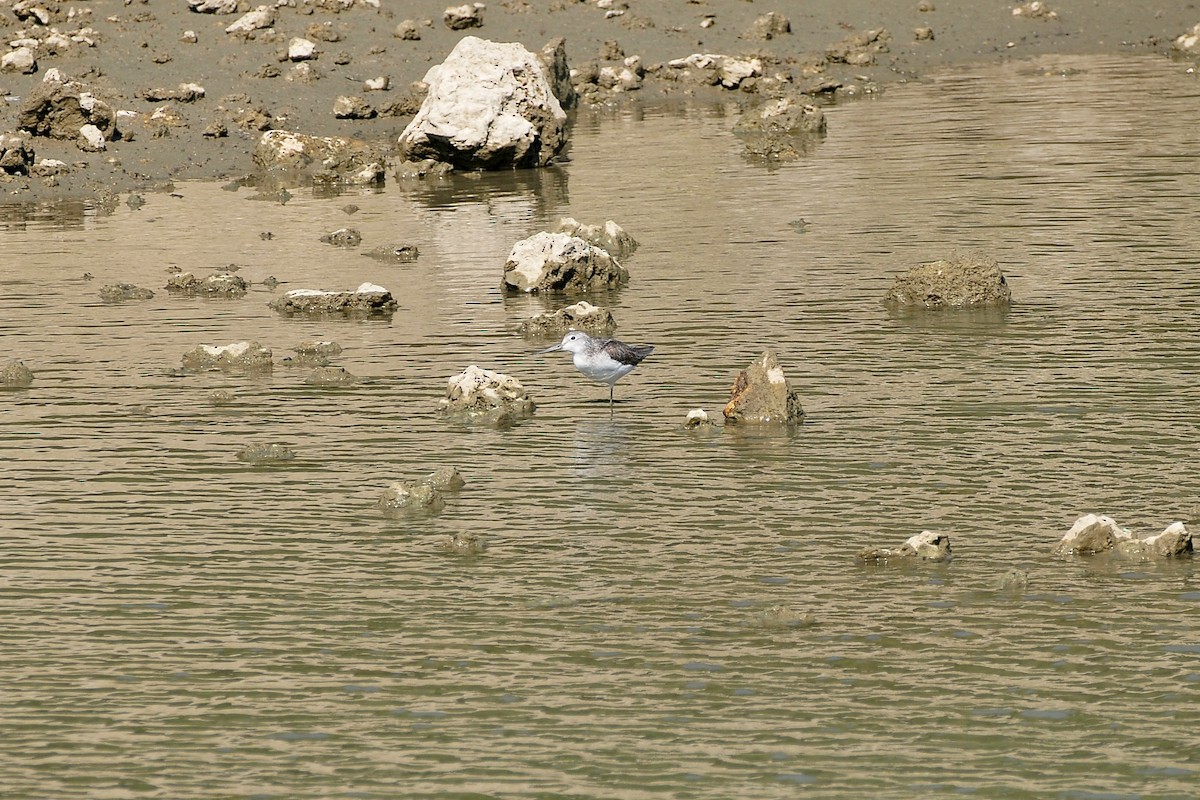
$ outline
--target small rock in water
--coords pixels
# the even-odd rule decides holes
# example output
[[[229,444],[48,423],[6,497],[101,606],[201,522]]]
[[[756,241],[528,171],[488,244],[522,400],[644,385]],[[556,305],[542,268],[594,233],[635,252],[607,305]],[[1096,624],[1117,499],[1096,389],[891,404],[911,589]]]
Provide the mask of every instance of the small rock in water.
[[[307,314],[342,314],[350,316],[379,316],[386,317],[392,314],[399,306],[387,288],[365,282],[353,291],[333,291],[302,289],[291,290],[267,304],[270,308],[284,315]]]
[[[272,351],[255,342],[242,341],[223,346],[202,345],[184,354],[181,360],[184,370],[193,372],[216,369],[231,372],[268,372],[272,370]]]
[[[560,335],[569,330],[579,330],[595,335],[605,334],[616,328],[616,323],[610,309],[595,306],[584,300],[551,313],[538,315],[522,322],[518,331],[525,337],[539,337],[549,335]]]
[[[704,409],[692,409],[686,416],[684,423],[684,428],[689,430],[702,429],[708,429],[713,427],[713,423]]]
[[[532,416],[536,407],[518,380],[506,375],[472,365],[463,372],[448,379],[447,396],[440,401],[438,411],[444,415],[487,422],[498,428],[509,427],[517,421]]]
[[[245,446],[236,454],[236,458],[241,461],[256,465],[287,462],[295,459],[296,453],[289,448],[280,444],[270,443],[272,444],[253,444]]]
[[[445,503],[442,493],[435,487],[423,482],[415,482],[397,481],[387,488],[375,504],[386,513],[393,516],[410,513],[436,513],[441,511]]]
[[[419,256],[419,250],[416,245],[396,244],[379,246],[367,251],[363,255],[388,263],[409,263],[417,260]]]
[[[239,276],[227,271],[218,271],[200,279],[190,272],[183,272],[170,277],[165,288],[171,293],[192,296],[202,296],[234,298],[244,296],[248,290],[249,282]]]
[[[868,547],[860,551],[857,557],[859,561],[868,562],[911,561],[950,561],[952,555],[949,536],[926,530],[907,539],[901,547],[896,549]]]
[[[331,358],[341,354],[344,349],[335,341],[312,341],[301,344],[291,349],[297,354],[293,357],[285,357],[281,362],[287,366],[298,366],[321,367],[327,366]]]
[[[441,542],[442,549],[449,554],[465,556],[481,554],[486,548],[484,540],[475,533],[457,533],[445,537]]]
[[[457,469],[452,466],[443,466],[438,468],[424,479],[424,482],[429,484],[442,491],[456,491],[465,486],[465,481]]]
[[[343,388],[359,383],[360,379],[341,367],[323,366],[315,369],[305,379],[305,385],[327,388]]]
[[[781,605],[774,605],[755,614],[753,618],[753,623],[759,627],[770,629],[791,629],[814,626],[815,622],[814,614],[806,612],[798,612]]]
[[[13,360],[2,370],[0,370],[0,387],[7,388],[27,388],[32,384],[33,378],[33,372],[19,360]]]
[[[322,236],[319,241],[339,247],[356,247],[361,243],[362,239],[361,233],[357,230],[352,228],[341,228]]]
[[[155,296],[153,290],[126,283],[102,286],[99,294],[103,301],[113,303],[131,300],[140,300],[151,299]]]
[[[235,397],[233,393],[227,390],[221,389],[210,391],[207,399],[209,404],[218,407],[232,405],[235,401]]]
[[[269,276],[262,281],[262,285],[267,288],[271,290],[275,289],[279,285],[279,281],[273,276]]]
[[[1025,571],[1017,569],[1011,569],[1000,579],[997,589],[1002,592],[1019,593],[1024,592],[1028,587],[1028,575]]]

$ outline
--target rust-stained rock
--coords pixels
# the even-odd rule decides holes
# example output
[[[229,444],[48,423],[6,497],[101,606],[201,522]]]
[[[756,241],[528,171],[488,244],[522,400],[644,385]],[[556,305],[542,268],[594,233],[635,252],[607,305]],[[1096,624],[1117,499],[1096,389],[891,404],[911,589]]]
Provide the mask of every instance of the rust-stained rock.
[[[730,400],[724,409],[724,416],[729,422],[795,424],[802,420],[804,413],[798,394],[792,390],[776,355],[770,351],[764,351],[760,358],[751,363],[749,367],[738,374],[732,387]]]
[[[536,407],[519,381],[513,377],[472,365],[458,375],[449,377],[447,395],[439,402],[438,411],[444,415],[484,421],[498,427],[507,427],[519,420],[532,416]]]

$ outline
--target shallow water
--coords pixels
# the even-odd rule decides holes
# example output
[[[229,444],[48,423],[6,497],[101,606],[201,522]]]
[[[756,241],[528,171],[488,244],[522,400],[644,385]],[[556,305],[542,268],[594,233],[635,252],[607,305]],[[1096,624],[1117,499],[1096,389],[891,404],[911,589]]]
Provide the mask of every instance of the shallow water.
[[[1197,82],[1169,61],[1060,59],[1002,68],[970,69],[829,110],[830,137],[805,161],[770,171],[743,158],[726,108],[616,111],[579,120],[568,166],[544,174],[465,179],[449,188],[266,202],[206,184],[184,184],[136,209],[5,209],[0,218],[0,317],[6,353],[36,370],[32,389],[0,394],[0,673],[0,781],[6,797],[794,797],[1193,797],[1200,777],[1200,583],[1192,563],[1055,562],[1048,553],[1078,514],[1101,511],[1142,533],[1179,519],[1200,526],[1198,305],[1200,301],[1200,137]],[[618,385],[616,410],[559,355],[543,357],[514,330],[541,302],[499,294],[500,268],[511,244],[568,214],[590,223],[614,218],[640,240],[629,286],[610,297],[623,339],[656,343],[656,353]],[[160,290],[171,264],[202,274],[234,262],[254,282],[274,274],[285,288],[382,283],[403,306],[390,321],[284,320],[265,308],[273,293],[257,285],[244,300],[179,299]],[[994,255],[1009,275],[1016,302],[1007,314],[890,315],[879,302],[897,272],[958,250]],[[680,429],[688,408],[719,414],[733,375],[767,346],[776,350],[809,415],[795,434],[732,430],[696,437]],[[350,390],[314,390],[286,366],[263,378],[168,374],[195,345],[257,339],[277,353],[316,337],[345,346],[336,363],[370,381]],[[450,425],[432,413],[449,377],[473,362],[520,378],[540,406],[534,420],[506,432]],[[397,522],[371,506],[385,485],[454,463],[469,482],[438,517]],[[956,558],[947,566],[879,569],[853,563],[862,545],[893,546],[926,527],[950,534]],[[240,463],[235,452],[257,441],[291,445],[299,459],[276,469]],[[416,264],[384,266],[359,252],[398,241],[420,246]],[[121,281],[156,288],[152,301],[104,305],[98,288]],[[472,558],[445,554],[440,540],[460,531],[482,534],[488,550]],[[317,243],[319,235],[348,223],[364,233],[359,251]],[[775,605],[814,616],[812,627],[773,627],[763,612]],[[1011,569],[1029,574],[1025,591],[998,589]],[[207,404],[218,387],[236,394],[230,407]]]

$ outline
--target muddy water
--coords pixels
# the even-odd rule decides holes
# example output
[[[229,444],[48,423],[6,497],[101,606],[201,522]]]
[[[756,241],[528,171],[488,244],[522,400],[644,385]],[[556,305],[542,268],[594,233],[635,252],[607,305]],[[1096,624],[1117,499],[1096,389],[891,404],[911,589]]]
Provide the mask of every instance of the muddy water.
[[[465,180],[451,188],[271,202],[192,183],[133,208],[6,209],[0,229],[0,311],[6,357],[20,357],[37,372],[33,389],[0,395],[0,675],[0,779],[6,797],[793,797],[1193,797],[1200,778],[1200,585],[1193,563],[1054,562],[1048,550],[1079,513],[1103,510],[1139,532],[1179,519],[1200,527],[1200,397],[1197,83],[1168,62],[1059,60],[948,76],[829,111],[831,136],[807,161],[769,171],[742,158],[724,108],[617,112],[579,121],[569,166],[544,175]],[[563,357],[539,357],[514,328],[540,304],[499,295],[500,264],[512,243],[564,216],[622,222],[641,242],[629,287],[610,297],[624,338],[657,344],[656,353],[618,386],[615,413]],[[255,282],[274,274],[285,288],[383,283],[403,305],[389,322],[276,318],[261,286],[241,300],[155,299],[106,306],[97,289],[118,280],[161,288],[168,265],[204,273],[233,262]],[[878,303],[896,272],[959,249],[992,254],[1008,271],[1017,302],[1007,315],[893,316]],[[809,414],[799,432],[686,435],[679,426],[689,407],[719,411],[733,374],[766,346],[776,349]],[[249,338],[283,354],[304,339],[333,338],[346,348],[337,362],[368,381],[341,392],[304,386],[305,371],[278,366],[270,377],[170,376],[186,349]],[[475,362],[520,377],[540,406],[534,420],[508,432],[450,426],[431,413],[448,376]],[[390,521],[370,506],[384,485],[454,463],[470,482],[436,518]],[[859,546],[896,544],[925,527],[950,533],[956,557],[949,566],[883,570],[854,565]],[[249,467],[233,457],[244,444],[288,444],[299,458],[280,468]],[[420,246],[415,265],[382,266],[359,251],[398,241]],[[483,535],[488,549],[476,558],[447,555],[440,540],[460,531]],[[316,238],[347,223],[364,233],[361,250],[337,250]],[[775,626],[771,606],[814,617],[812,627]],[[997,588],[1012,569],[1028,574],[1025,590]],[[232,391],[233,406],[209,406],[213,389]]]

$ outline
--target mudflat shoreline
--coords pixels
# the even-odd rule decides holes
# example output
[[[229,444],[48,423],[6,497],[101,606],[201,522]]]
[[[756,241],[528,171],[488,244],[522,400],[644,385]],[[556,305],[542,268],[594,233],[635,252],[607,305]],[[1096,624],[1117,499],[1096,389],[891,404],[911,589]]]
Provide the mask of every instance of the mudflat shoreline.
[[[251,153],[265,129],[288,130],[311,135],[353,137],[390,149],[421,102],[413,86],[466,35],[521,43],[535,52],[552,39],[564,37],[569,65],[580,72],[637,58],[647,74],[636,91],[601,93],[593,103],[653,102],[665,98],[750,97],[752,86],[732,91],[663,79],[661,64],[699,52],[762,58],[769,72],[806,90],[838,83],[880,89],[961,64],[1025,59],[1050,54],[1172,54],[1172,41],[1200,21],[1200,9],[1171,2],[1148,6],[1108,0],[1041,4],[961,3],[912,0],[752,3],[741,0],[600,0],[596,2],[493,2],[478,11],[482,25],[454,30],[445,22],[446,2],[390,3],[385,0],[290,0],[273,7],[240,2],[232,13],[196,13],[187,0],[78,3],[22,0],[0,3],[0,29],[10,53],[25,46],[36,63],[31,69],[13,58],[0,77],[0,134],[20,136],[34,153],[34,165],[51,158],[62,165],[0,176],[3,203],[110,197],[121,192],[161,190],[175,180],[239,178],[253,172]],[[22,106],[52,69],[82,85],[117,112],[117,135],[90,152],[76,141],[31,135],[20,128]],[[859,36],[882,36],[868,59],[830,55]],[[255,8],[269,11],[270,26],[231,34],[225,30]],[[789,30],[765,31],[758,21],[771,12],[787,20]],[[361,101],[348,118],[343,97]]]

